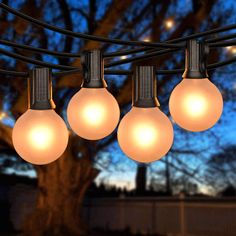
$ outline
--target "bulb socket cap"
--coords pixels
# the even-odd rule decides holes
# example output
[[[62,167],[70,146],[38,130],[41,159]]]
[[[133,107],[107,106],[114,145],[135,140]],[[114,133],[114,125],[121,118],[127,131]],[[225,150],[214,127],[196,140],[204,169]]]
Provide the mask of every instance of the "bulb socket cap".
[[[41,110],[54,109],[55,105],[52,98],[52,74],[50,69],[48,68],[35,68],[31,70],[30,71],[28,81],[28,108],[30,109],[37,110]]]
[[[188,79],[196,79],[207,78],[209,77],[207,71],[206,63],[208,54],[209,54],[209,48],[207,44],[202,41],[198,41],[195,39],[190,39],[192,40],[188,40],[186,45],[185,70],[182,77]]]
[[[132,88],[133,88],[132,96],[132,100],[133,106],[138,107],[146,108],[151,107],[155,107],[159,106],[159,103],[156,96],[156,78],[155,67],[153,66],[138,66],[135,68],[135,72],[133,78],[133,84]]]
[[[101,50],[97,49],[93,49],[95,50],[87,50],[82,52],[81,58],[81,62],[83,70],[83,74],[84,78],[81,87],[86,88],[103,88],[107,87],[107,85],[104,79],[104,63],[102,54]]]

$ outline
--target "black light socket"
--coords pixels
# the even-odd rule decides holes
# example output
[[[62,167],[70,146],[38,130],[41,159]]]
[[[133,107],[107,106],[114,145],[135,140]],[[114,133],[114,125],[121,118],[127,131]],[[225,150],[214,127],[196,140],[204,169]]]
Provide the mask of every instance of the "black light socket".
[[[104,79],[104,63],[102,53],[99,49],[96,49],[92,50],[88,50],[83,52],[81,56],[81,62],[83,70],[83,73],[84,79],[82,84],[81,87],[86,88],[103,88],[107,87],[107,85]]]
[[[30,74],[28,80],[28,105],[29,109],[37,110],[41,110],[54,109],[55,105],[52,99],[52,74],[50,69],[48,68],[35,68],[30,71]]]
[[[153,66],[138,66],[135,68],[135,72],[133,78],[133,91],[132,96],[133,94],[132,102],[133,100],[133,106],[138,107],[148,108],[149,107],[155,107],[159,106],[159,103],[156,96],[156,78],[155,67]]]
[[[182,77],[188,79],[196,79],[207,78],[210,76],[208,76],[206,64],[207,56],[209,53],[209,48],[207,44],[202,41],[197,41],[196,39],[192,39],[192,40],[187,41],[186,50],[185,66],[185,70]]]

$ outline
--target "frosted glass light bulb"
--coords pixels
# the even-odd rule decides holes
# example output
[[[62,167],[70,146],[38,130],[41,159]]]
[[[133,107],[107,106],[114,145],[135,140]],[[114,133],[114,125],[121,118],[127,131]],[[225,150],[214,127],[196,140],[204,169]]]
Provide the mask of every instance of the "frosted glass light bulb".
[[[79,92],[74,95],[69,103],[67,110],[67,115],[69,124],[73,131],[81,137],[87,139],[92,140],[96,140],[101,139],[109,135],[116,127],[119,121],[120,113],[119,106],[117,102],[114,97],[110,94],[106,88],[81,88]]]
[[[134,107],[127,113],[121,121],[118,130],[118,141],[120,146],[122,150],[127,156],[136,161],[146,163],[152,162],[158,160],[166,154],[172,146],[174,134],[173,133],[173,128],[171,123],[167,116],[157,107],[148,108]]]
[[[188,78],[182,80],[180,84],[175,87],[170,97],[169,104],[170,112],[173,119],[179,126],[187,130],[196,132],[206,130],[212,127],[219,119],[222,113],[223,107],[223,100],[221,94],[215,85],[206,78],[204,79],[186,79]]]
[[[68,141],[68,131],[66,126],[63,120],[53,109],[43,110],[38,110],[28,109],[16,122],[14,127],[12,136],[13,142],[14,147],[19,155],[26,161],[38,165],[51,163],[60,157],[66,149]]]

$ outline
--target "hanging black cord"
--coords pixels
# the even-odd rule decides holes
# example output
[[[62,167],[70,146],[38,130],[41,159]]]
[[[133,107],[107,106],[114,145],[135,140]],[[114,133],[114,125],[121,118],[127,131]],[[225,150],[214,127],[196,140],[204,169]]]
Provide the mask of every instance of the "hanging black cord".
[[[119,51],[115,52],[107,53],[106,52],[105,57],[113,57],[125,55],[129,55],[129,54],[142,52],[147,51],[153,52],[158,50],[148,48],[146,47],[141,47],[137,49],[132,49]],[[175,39],[166,41],[164,42],[178,42],[185,41],[190,39],[197,38],[205,35],[201,35],[205,33],[205,32],[200,32],[202,33],[198,33],[187,36],[180,38]],[[234,33],[235,34],[231,34],[224,36],[219,37],[206,40],[206,42],[211,43],[219,42],[219,41],[231,39],[236,38],[236,34]],[[209,31],[205,31],[207,32]]]
[[[0,53],[1,53],[7,56],[23,61],[32,64],[47,67],[54,69],[68,70],[73,69],[78,69],[75,67],[63,65],[59,65],[43,62],[39,60],[32,59],[21,55],[19,54],[13,53],[5,50],[1,48],[0,49]]]
[[[27,51],[43,53],[60,57],[70,58],[76,58],[80,57],[80,54],[76,53],[58,52],[52,51],[47,49],[39,48],[34,47],[26,45],[16,43],[6,40],[1,40],[0,38],[0,44],[13,47],[14,48],[19,48]],[[127,55],[135,53],[138,53],[150,50],[151,53],[152,52],[156,51],[146,47],[141,47],[143,48],[132,49],[114,52],[109,53],[105,53],[103,54],[104,58],[106,58]],[[230,41],[228,42],[210,43],[209,46],[212,47],[219,47],[235,45],[236,41]],[[236,34],[233,34],[226,36],[208,40],[209,42],[220,41],[223,39],[231,39],[232,37],[236,37]],[[194,38],[195,34],[191,35],[190,36]],[[185,40],[185,36],[181,39]]]
[[[2,3],[0,3],[0,7],[9,12],[28,21],[37,25],[66,35],[69,36],[86,39],[87,40],[91,40],[103,42],[107,42],[116,44],[131,45],[141,46],[154,47],[159,47],[176,48],[184,46],[182,45],[178,45],[174,44],[174,45],[167,43],[155,43],[139,41],[128,41],[116,39],[111,39],[104,37],[97,36],[86,34],[73,32],[62,28],[56,27],[44,22],[33,18]],[[236,24],[232,24],[232,25],[221,27],[203,32],[197,33],[192,36],[192,35],[184,37],[184,40],[186,40],[199,37],[217,33],[226,31],[234,29],[236,29]]]
[[[153,43],[141,41],[129,41],[117,39],[110,39],[105,37],[97,36],[81,33],[74,32],[69,30],[58,27],[53,26],[45,22],[38,20],[12,8],[2,3],[0,3],[0,7],[9,12],[32,23],[44,28],[69,36],[78,38],[82,38],[86,40],[90,40],[97,41],[105,43],[110,43],[124,45],[128,45],[143,46],[152,47],[173,48],[180,48],[184,46],[182,45],[175,44],[161,43]]]
[[[39,48],[22,44],[20,44],[6,40],[1,40],[0,38],[0,44],[13,47],[13,48],[17,48],[22,49],[28,51],[34,52],[43,53],[60,57],[70,58],[76,58],[80,57],[80,54],[76,53],[58,52],[52,51],[47,49]],[[148,50],[150,50],[150,48],[144,47],[143,48],[139,48],[135,49],[126,50],[119,52],[109,53],[105,53],[104,52],[103,57],[108,57],[119,56],[142,52]]]
[[[219,62],[208,65],[207,68],[209,71],[212,70],[216,69],[220,67],[228,65],[236,62],[236,57],[234,57],[230,59],[222,62]],[[0,74],[13,76],[20,77],[27,77],[28,75],[28,73],[27,72],[23,72],[11,71],[0,69]],[[132,75],[132,70],[106,70],[103,72],[107,75]],[[176,74],[183,73],[184,71],[184,69],[176,69],[172,70],[158,70],[157,69],[156,74],[162,75],[171,74]],[[75,73],[79,73],[83,72],[79,69],[75,69],[71,70],[52,73],[56,76],[62,76]]]
[[[134,57],[121,60],[118,60],[105,65],[105,68],[108,68],[114,66],[126,64],[132,62],[138,62],[161,55],[172,52],[178,51],[180,49],[164,49],[162,50],[151,50],[146,53],[142,55],[139,55]],[[236,45],[236,41],[232,41],[234,40],[227,42],[209,43],[209,46],[212,47],[224,47],[229,46]],[[206,40],[206,42],[210,42],[214,40]]]
[[[70,70],[78,70],[78,68],[72,66],[60,65],[53,64],[29,58],[16,53],[13,53],[0,48],[0,53],[1,53],[8,56],[25,62],[37,65],[42,66],[48,67],[53,69]],[[165,49],[163,50],[155,51],[138,56],[121,60],[117,61],[107,64],[105,64],[105,68],[108,68],[114,66],[128,63],[136,61],[141,61],[158,56],[176,51],[180,49]],[[210,43],[209,46],[212,47],[218,47],[235,45],[236,41],[230,41],[232,42],[228,42]],[[7,43],[11,44],[12,43],[7,41]],[[1,43],[2,39],[1,41],[0,39],[0,45]]]
[[[225,40],[232,39],[236,38],[236,33],[232,33],[234,34],[230,34],[219,37],[213,38],[206,40],[207,43],[213,43]]]
[[[49,49],[38,48],[26,45],[20,44],[5,40],[1,40],[0,38],[0,44],[13,47],[13,48],[17,48],[26,50],[27,51],[43,53],[60,57],[64,57],[68,58],[69,57],[76,58],[80,57],[80,54],[72,53],[58,52],[47,50]]]
[[[223,47],[232,46],[236,45],[236,40],[232,40],[232,41],[225,42],[211,43],[208,45],[211,47]]]
[[[76,67],[70,66],[53,64],[45,62],[38,60],[33,59],[19,54],[10,52],[0,48],[0,53],[1,53],[7,56],[29,63],[41,66],[48,67],[54,69],[68,70],[71,69],[77,69]],[[116,65],[123,64],[135,61],[140,60],[141,60],[152,57],[154,55],[161,55],[179,50],[180,49],[164,49],[166,50],[156,51],[153,53],[149,53],[136,57],[131,57],[133,58],[126,59],[108,64],[105,64],[105,67],[110,67]]]

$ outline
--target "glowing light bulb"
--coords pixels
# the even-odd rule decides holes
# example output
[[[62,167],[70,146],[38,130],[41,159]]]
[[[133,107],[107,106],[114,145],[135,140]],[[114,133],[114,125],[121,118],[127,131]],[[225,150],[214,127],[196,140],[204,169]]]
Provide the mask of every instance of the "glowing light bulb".
[[[165,25],[166,29],[171,29],[174,25],[174,23],[173,19],[168,19],[165,21]]]
[[[120,112],[118,104],[114,97],[110,94],[106,88],[82,88],[79,92],[75,94],[69,103],[67,111],[67,115],[70,126],[75,133],[82,137],[86,139],[93,140],[97,140],[105,137],[111,133],[116,127],[119,121]]]
[[[33,164],[38,164],[38,165],[50,163],[59,158],[63,153],[67,146],[68,140],[68,131],[66,126],[64,122],[60,116],[52,109],[44,110],[35,110],[29,109],[17,120],[14,127],[12,136],[13,142],[14,147],[19,155],[25,160]]]
[[[0,112],[0,121],[1,121],[7,117],[7,113],[5,112]]]
[[[146,42],[150,42],[151,40],[152,39],[148,36],[144,37],[142,41]]]
[[[204,79],[186,79],[188,78],[182,80],[182,82],[176,86],[172,93],[170,97],[169,106],[171,115],[176,123],[181,127],[187,130],[196,132],[206,130],[212,127],[219,119],[222,113],[223,107],[223,101],[222,96],[217,87],[206,78]]]
[[[173,133],[173,128],[171,123],[167,116],[163,113],[162,113],[158,107],[144,108],[137,107],[133,107],[129,113],[127,113],[121,121],[118,130],[118,141],[120,146],[122,150],[127,156],[136,161],[146,163],[152,162],[158,160],[166,154],[172,146],[174,134]]]
[[[228,53],[236,54],[236,47],[234,46],[227,46],[226,49]]]
[[[119,58],[122,60],[129,58],[126,56],[128,55],[123,55]]]

